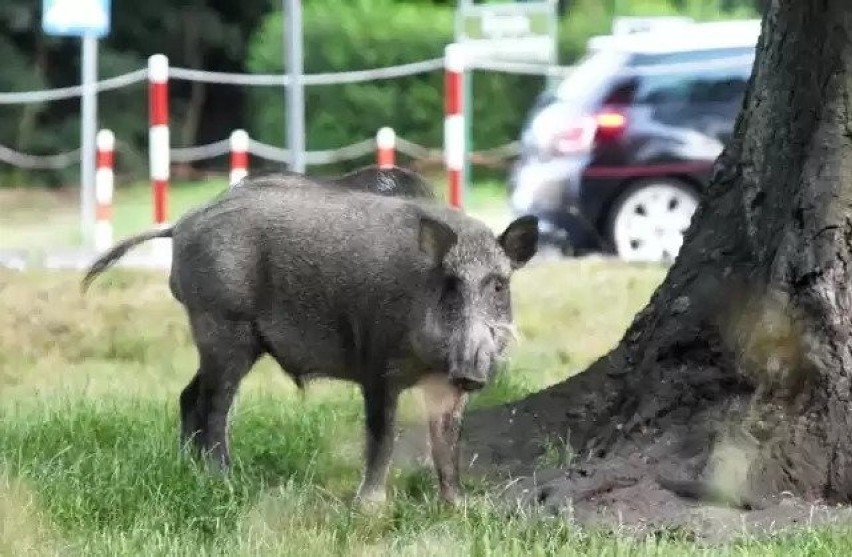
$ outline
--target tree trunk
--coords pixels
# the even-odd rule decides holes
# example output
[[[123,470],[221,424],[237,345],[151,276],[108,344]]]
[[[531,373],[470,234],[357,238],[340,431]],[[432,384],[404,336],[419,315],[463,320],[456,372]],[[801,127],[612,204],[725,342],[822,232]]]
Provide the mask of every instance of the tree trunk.
[[[24,105],[18,125],[17,138],[15,144],[16,148],[23,151],[29,150],[36,130],[38,117],[45,111],[46,103],[31,103]],[[34,62],[35,72],[40,83],[46,83],[45,77],[47,64],[47,50],[45,42],[45,38],[41,35],[36,35]]]
[[[191,7],[185,7],[181,13],[183,24],[183,54],[188,66],[193,69],[203,69],[204,56],[202,40],[202,17],[197,8]],[[206,98],[206,85],[198,80],[190,83],[190,95],[183,122],[180,128],[180,146],[191,146],[195,144]],[[192,178],[194,171],[193,164],[189,162],[175,164],[174,173],[176,178]]]
[[[712,182],[695,215],[676,262],[615,349],[583,373],[511,405],[474,414],[465,426],[468,448],[490,463],[507,465],[514,473],[530,469],[530,458],[543,453],[543,446],[561,438],[575,461],[563,470],[563,495],[576,501],[641,483],[685,495],[721,499],[743,506],[759,504],[786,490],[805,499],[852,500],[852,383],[852,299],[850,289],[852,244],[852,3],[848,0],[774,0],[768,5],[751,80],[733,137],[717,161]],[[554,494],[537,491],[539,501]]]

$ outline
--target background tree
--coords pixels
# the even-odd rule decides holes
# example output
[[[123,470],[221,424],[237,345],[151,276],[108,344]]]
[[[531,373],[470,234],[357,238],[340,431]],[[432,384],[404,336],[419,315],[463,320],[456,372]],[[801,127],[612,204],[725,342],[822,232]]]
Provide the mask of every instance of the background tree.
[[[106,78],[145,67],[148,55],[165,52],[173,65],[221,71],[243,72],[249,38],[263,15],[281,5],[269,0],[246,0],[236,3],[225,0],[194,0],[177,4],[163,0],[148,0],[144,2],[113,4],[111,33],[99,43],[99,77]],[[19,91],[76,85],[80,78],[80,44],[78,39],[46,36],[41,29],[41,3],[28,0],[5,0],[0,7],[0,50],[4,63],[0,69],[0,91]],[[242,110],[242,89],[231,87],[211,87],[176,80],[170,90],[174,145],[184,145],[220,139],[244,122]],[[49,154],[68,150],[79,145],[79,98],[66,101],[24,105],[0,105],[0,143],[28,152]],[[118,161],[125,170],[129,161],[138,165],[138,175],[145,175],[147,132],[147,102],[144,83],[99,95],[99,123],[116,131],[121,155]],[[39,174],[57,182],[75,179],[76,169],[71,168],[67,174]]]
[[[106,78],[144,67],[150,54],[166,53],[172,65],[226,72],[281,71],[281,3],[276,0],[189,0],[177,3],[162,0],[113,4],[111,33],[99,43],[99,76]],[[442,55],[445,44],[452,39],[454,1],[444,0],[304,0],[305,69],[310,72],[334,72],[421,60]],[[307,88],[308,144],[311,149],[333,148],[370,138],[379,125],[393,125],[400,136],[438,147],[443,133],[440,70],[426,74],[365,84],[313,87]],[[284,143],[283,92],[277,88],[251,88],[174,80],[170,87],[172,138],[176,147],[222,140],[234,129],[242,126],[258,139],[277,144]],[[0,1],[0,91],[17,91],[77,85],[80,78],[80,40],[46,36],[41,30],[41,3],[30,0]],[[528,109],[545,82],[539,77],[479,72],[473,84],[476,101],[472,140],[478,150],[515,141]],[[0,105],[0,143],[30,153],[53,154],[79,146],[79,98],[66,101],[27,105]],[[144,83],[99,95],[99,124],[116,132],[119,175],[145,176],[147,161],[147,102]],[[560,23],[560,63],[569,64],[582,54],[588,37],[609,31],[611,5],[594,0],[573,0],[566,8]],[[677,8],[672,0],[647,0],[626,3],[624,9],[649,14],[685,13],[699,17],[719,17],[700,0],[690,0]],[[28,173],[13,179],[0,175],[0,184],[37,184],[43,177],[58,185],[76,183],[78,170],[74,165],[63,172]],[[227,160],[221,157],[198,166],[225,168]],[[391,15],[393,25],[375,25]],[[340,171],[344,168],[321,167],[320,172]],[[749,15],[747,9],[721,15]],[[1,174],[10,173],[9,167],[0,167]]]
[[[566,437],[582,464],[571,469],[558,494],[577,499],[601,489],[637,496],[636,485],[663,486],[687,495],[721,498],[745,506],[786,490],[805,497],[844,501],[852,499],[852,289],[852,123],[852,4],[845,0],[773,0],[765,17],[752,77],[733,139],[718,159],[711,185],[694,217],[680,254],[663,282],[616,347],[586,371],[509,407],[476,415],[467,425],[472,449],[510,465],[514,455],[530,455],[552,436]],[[540,492],[542,500],[558,493],[552,490]],[[666,481],[699,478],[699,482]]]

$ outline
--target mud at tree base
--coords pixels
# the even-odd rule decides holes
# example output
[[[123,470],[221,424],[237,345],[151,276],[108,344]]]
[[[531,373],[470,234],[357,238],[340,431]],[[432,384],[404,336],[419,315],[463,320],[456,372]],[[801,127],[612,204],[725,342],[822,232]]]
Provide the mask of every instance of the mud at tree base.
[[[661,487],[652,476],[635,477],[625,476],[581,482],[566,476],[565,472],[551,469],[538,472],[535,477],[517,477],[500,496],[501,503],[521,510],[560,516],[581,528],[633,536],[661,535],[670,534],[679,538],[714,543],[730,542],[742,537],[757,538],[794,533],[798,530],[824,526],[852,527],[852,507],[829,505],[819,501],[808,501],[786,494],[765,503],[761,508],[750,510],[683,498]]]
[[[463,463],[472,461],[493,479],[515,478],[503,498],[519,497],[532,507],[563,511],[580,523],[641,531],[677,528],[711,539],[763,534],[840,521],[851,527],[849,507],[829,508],[822,501],[852,503],[852,351],[852,238],[849,123],[852,92],[852,4],[847,0],[827,0],[819,3],[775,1],[767,5],[749,83],[730,139],[714,162],[712,175],[685,233],[678,255],[646,307],[640,311],[613,351],[578,375],[509,405],[468,414],[464,426]],[[660,486],[657,475],[677,480],[706,480],[710,490],[749,504],[739,508],[685,499]],[[602,288],[600,303],[616,303],[614,297]],[[559,456],[560,436],[567,449]],[[565,338],[566,345],[583,338]]]
[[[601,458],[574,456],[569,464],[550,466],[543,462],[547,459],[547,432],[556,429],[552,418],[565,414],[564,399],[540,394],[511,405],[474,411],[465,425],[465,441],[462,451],[463,474],[486,479],[494,488],[493,497],[512,512],[559,516],[583,529],[640,537],[655,535],[711,543],[725,543],[744,538],[760,538],[790,534],[816,527],[852,527],[852,506],[831,504],[817,497],[805,499],[786,492],[737,505],[708,498],[697,499],[680,496],[658,484],[659,475],[676,480],[684,478],[684,470],[697,470],[699,458],[693,460],[671,447],[685,432],[675,427],[639,450],[622,452]]]

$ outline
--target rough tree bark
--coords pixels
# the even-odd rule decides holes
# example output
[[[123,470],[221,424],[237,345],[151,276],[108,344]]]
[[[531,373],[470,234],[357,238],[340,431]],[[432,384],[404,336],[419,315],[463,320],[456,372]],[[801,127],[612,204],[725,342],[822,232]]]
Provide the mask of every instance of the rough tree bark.
[[[622,490],[627,498],[636,485],[705,498],[720,498],[743,507],[763,504],[785,490],[804,498],[849,502],[852,497],[852,408],[850,388],[852,369],[852,276],[852,3],[848,0],[772,0],[765,17],[753,73],[733,138],[718,159],[711,186],[693,219],[677,261],[615,349],[579,375],[511,405],[470,415],[465,427],[468,456],[477,453],[486,463],[505,465],[515,473],[530,468],[531,458],[541,454],[546,440],[566,440],[574,461],[559,471],[561,483],[533,492],[540,502],[559,495],[576,501]]]

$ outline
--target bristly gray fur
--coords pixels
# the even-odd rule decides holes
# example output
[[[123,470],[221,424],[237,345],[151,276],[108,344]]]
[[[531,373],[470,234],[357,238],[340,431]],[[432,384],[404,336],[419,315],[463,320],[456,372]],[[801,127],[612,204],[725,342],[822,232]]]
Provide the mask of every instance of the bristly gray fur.
[[[497,237],[485,224],[439,202],[430,186],[416,174],[401,169],[368,167],[338,178],[314,179],[290,172],[246,179],[183,216],[169,229],[149,232],[124,241],[95,261],[84,279],[85,285],[135,245],[154,237],[172,237],[170,289],[187,313],[200,360],[198,372],[180,395],[181,436],[223,469],[230,465],[226,418],[240,382],[262,355],[268,354],[300,385],[309,377],[330,377],[358,383],[365,399],[367,441],[365,469],[357,497],[364,501],[383,500],[392,447],[396,402],[400,393],[427,377],[439,377],[450,389],[453,404],[436,403],[429,423],[441,497],[453,502],[460,492],[457,441],[465,392],[483,388],[491,379],[514,334],[510,285],[511,273],[526,264],[536,251],[538,229],[535,217],[518,217]]]

